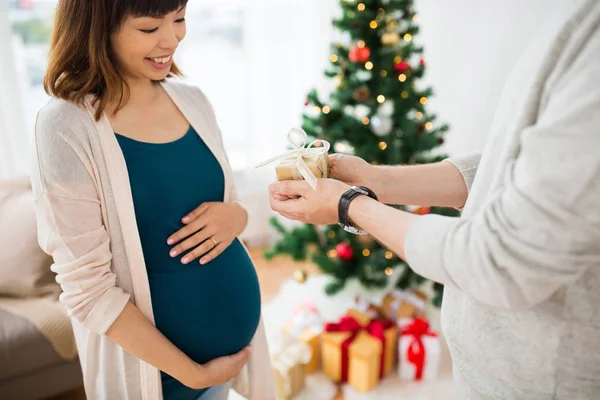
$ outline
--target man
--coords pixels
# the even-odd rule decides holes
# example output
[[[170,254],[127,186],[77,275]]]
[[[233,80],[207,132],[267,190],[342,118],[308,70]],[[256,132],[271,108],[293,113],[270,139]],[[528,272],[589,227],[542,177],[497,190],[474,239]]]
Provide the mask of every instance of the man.
[[[485,152],[452,159],[437,164],[411,167],[373,167],[356,157],[332,155],[332,179],[319,180],[316,191],[302,181],[278,182],[271,185],[271,207],[281,215],[308,223],[329,224],[338,223],[338,204],[343,196],[342,220],[347,212],[351,226],[365,230],[404,259],[415,272],[445,285],[441,324],[452,354],[458,399],[547,400],[600,399],[600,231],[600,1],[574,2],[572,12],[548,23],[515,68],[501,100]],[[383,203],[433,205],[464,208],[461,219],[434,215],[418,216],[393,209]],[[346,204],[350,185],[363,185],[374,191],[380,202],[361,194]]]

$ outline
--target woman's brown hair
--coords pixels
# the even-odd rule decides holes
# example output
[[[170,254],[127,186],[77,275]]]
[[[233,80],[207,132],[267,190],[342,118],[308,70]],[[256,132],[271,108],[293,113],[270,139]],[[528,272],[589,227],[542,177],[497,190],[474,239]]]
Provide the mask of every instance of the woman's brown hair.
[[[117,104],[116,111],[124,107],[129,97],[129,89],[120,71],[110,48],[110,35],[118,31],[128,16],[138,17],[142,16],[159,17],[179,9],[187,4],[186,0],[60,0],[57,9],[47,71],[44,80],[44,89],[49,95],[81,105],[86,95],[93,94],[98,105],[95,117],[98,121],[108,104]],[[169,76],[182,74],[173,62]]]

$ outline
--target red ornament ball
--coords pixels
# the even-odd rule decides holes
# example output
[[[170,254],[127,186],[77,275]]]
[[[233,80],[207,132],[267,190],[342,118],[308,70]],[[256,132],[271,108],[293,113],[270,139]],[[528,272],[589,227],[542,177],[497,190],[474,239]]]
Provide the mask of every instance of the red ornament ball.
[[[305,100],[304,105],[307,106],[309,105],[309,101],[307,100]]]
[[[340,243],[336,246],[336,251],[339,258],[344,261],[348,261],[352,259],[353,257],[353,249],[348,243],[344,242]]]
[[[420,207],[413,212],[413,213],[419,215],[426,215],[430,213],[431,211],[432,210],[428,207]]]
[[[394,68],[396,72],[403,73],[410,71],[411,67],[410,66],[407,62],[403,61],[402,61],[399,63],[395,64]]]
[[[350,49],[349,54],[349,60],[355,63],[365,63],[369,60],[370,54],[370,50],[367,46],[363,47],[354,46]]]
[[[420,63],[419,61],[420,66],[424,67],[426,64],[426,63],[424,59],[420,59]]]

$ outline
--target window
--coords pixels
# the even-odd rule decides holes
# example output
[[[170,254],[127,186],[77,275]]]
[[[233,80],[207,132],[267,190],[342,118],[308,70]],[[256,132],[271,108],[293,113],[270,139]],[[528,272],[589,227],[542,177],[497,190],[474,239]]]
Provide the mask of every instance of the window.
[[[202,88],[214,106],[233,168],[240,169],[247,167],[248,161],[245,128],[246,77],[244,71],[245,50],[244,45],[244,12],[240,2],[203,2],[189,2],[187,19],[194,22],[188,25],[188,36],[181,44],[176,54],[176,60],[188,80]],[[23,105],[28,131],[33,132],[35,120],[37,113],[49,99],[42,86],[46,67],[55,8],[58,0],[9,0],[9,17],[12,23],[13,43]],[[235,114],[236,118],[228,117]]]
[[[42,84],[48,53],[55,7],[57,0],[9,0],[9,17],[12,23],[14,58],[17,70],[22,102],[28,131],[33,132],[34,123],[38,111],[49,99],[43,89]]]
[[[251,2],[240,0],[204,0],[188,2],[187,24],[188,33],[174,57],[187,79],[204,91],[214,107],[233,169],[239,171],[249,171],[253,165],[284,150],[287,130],[299,123],[306,93],[323,82],[323,71],[327,63],[332,36],[331,17],[338,4],[332,1],[325,4],[320,0],[258,0]],[[14,52],[14,59],[28,132],[32,132],[37,112],[49,99],[41,86],[45,71],[55,8],[58,0],[8,0]]]

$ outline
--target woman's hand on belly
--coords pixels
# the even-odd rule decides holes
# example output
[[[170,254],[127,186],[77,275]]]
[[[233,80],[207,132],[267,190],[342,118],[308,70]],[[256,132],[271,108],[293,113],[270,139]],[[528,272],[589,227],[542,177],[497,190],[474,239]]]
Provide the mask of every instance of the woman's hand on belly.
[[[234,355],[221,357],[213,360],[205,364],[196,364],[196,368],[187,376],[182,378],[181,383],[193,389],[202,389],[219,385],[227,382],[239,375],[242,368],[247,364],[252,350],[250,345]]]
[[[181,219],[185,226],[168,238],[167,244],[172,245],[177,244],[170,252],[171,257],[176,257],[191,249],[182,259],[182,263],[186,264],[201,257],[200,264],[206,264],[223,252],[243,230],[247,222],[247,214],[244,208],[236,203],[206,202]]]

